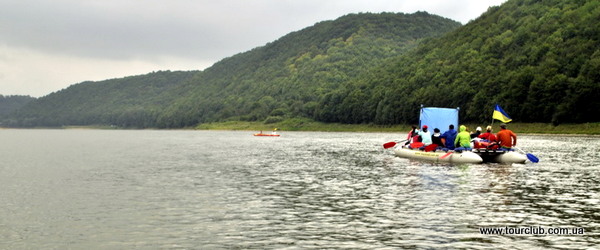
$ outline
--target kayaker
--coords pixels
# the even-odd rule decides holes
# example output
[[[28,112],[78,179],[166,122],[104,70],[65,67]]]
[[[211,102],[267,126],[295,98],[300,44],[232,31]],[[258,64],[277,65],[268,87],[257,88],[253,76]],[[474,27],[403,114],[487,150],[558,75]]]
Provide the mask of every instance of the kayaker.
[[[502,148],[510,149],[515,146],[516,146],[517,140],[517,135],[512,131],[506,128],[507,125],[503,123],[503,124],[500,125],[501,131],[497,133],[496,137]]]
[[[450,124],[449,126],[449,130],[445,131],[442,135],[441,137],[444,139],[445,139],[445,147],[448,149],[452,150],[455,148],[454,143],[457,133],[453,124]]]
[[[459,127],[459,131],[461,132],[458,133],[454,142],[454,144],[458,146],[459,147],[470,148],[470,142],[471,138],[469,133],[467,130],[466,126],[462,125]]]
[[[428,130],[428,126],[427,125],[423,125],[422,130],[418,132],[419,137],[420,135],[421,141],[424,145],[428,145],[432,144],[432,141],[431,134]]]

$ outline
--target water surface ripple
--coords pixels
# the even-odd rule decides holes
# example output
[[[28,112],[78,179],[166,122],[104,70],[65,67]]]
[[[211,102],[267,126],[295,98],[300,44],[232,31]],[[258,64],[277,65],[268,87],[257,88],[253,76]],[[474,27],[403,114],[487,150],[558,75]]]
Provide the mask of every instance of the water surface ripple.
[[[519,136],[519,146],[541,159],[540,164],[498,164],[462,165],[437,164],[399,158],[382,148],[381,144],[398,138],[404,133],[345,133],[283,132],[282,137],[253,137],[251,132],[205,131],[53,130],[0,130],[1,149],[5,156],[0,165],[0,201],[0,248],[20,249],[99,248],[105,249],[156,248],[216,249],[347,248],[357,249],[440,248],[530,249],[535,248],[592,248],[600,244],[600,172],[598,166],[600,138],[557,136]],[[584,235],[487,235],[479,233],[482,227],[501,227],[584,228]]]

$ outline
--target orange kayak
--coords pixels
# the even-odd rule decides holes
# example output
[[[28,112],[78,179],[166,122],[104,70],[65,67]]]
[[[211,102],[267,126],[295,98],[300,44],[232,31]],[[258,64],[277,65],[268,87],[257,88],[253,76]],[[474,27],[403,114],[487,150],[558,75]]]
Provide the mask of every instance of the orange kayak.
[[[278,134],[269,134],[258,133],[254,134],[254,136],[281,136]]]

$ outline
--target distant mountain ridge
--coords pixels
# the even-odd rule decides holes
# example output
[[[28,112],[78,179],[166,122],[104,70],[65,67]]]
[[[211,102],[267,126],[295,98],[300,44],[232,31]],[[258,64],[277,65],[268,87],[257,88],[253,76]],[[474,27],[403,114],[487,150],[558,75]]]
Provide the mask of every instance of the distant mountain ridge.
[[[600,48],[600,1],[560,0],[537,1],[533,0],[509,0],[501,6],[492,8],[475,20],[437,39],[431,39],[417,48],[395,59],[388,64],[374,70],[380,72],[346,89],[340,96],[348,96],[357,90],[368,99],[358,101],[362,106],[341,112],[331,111],[327,121],[351,123],[357,121],[355,117],[365,116],[361,120],[382,124],[417,123],[417,110],[420,105],[444,107],[460,107],[461,121],[490,124],[494,104],[500,104],[515,121],[526,122],[579,123],[600,121],[600,117],[593,115],[600,107]]]
[[[0,95],[0,120],[8,116],[17,110],[21,108],[30,102],[36,99],[36,98],[28,96],[16,95],[12,95],[6,96]]]
[[[5,125],[30,127],[43,126],[94,125],[117,125],[127,127],[150,127],[154,125],[157,113],[172,102],[173,96],[166,95],[166,93],[175,93],[179,86],[199,71],[159,71],[143,75],[126,77],[95,82],[90,81],[72,85],[67,88],[37,99],[29,103],[15,112]]]
[[[199,123],[226,120],[277,121],[286,117],[314,117],[319,105],[320,100],[330,93],[344,88],[354,78],[385,62],[385,60],[402,54],[413,48],[423,39],[438,36],[461,26],[459,22],[422,12],[411,14],[396,14],[392,13],[372,14],[352,14],[341,17],[334,21],[325,21],[299,31],[293,32],[267,45],[222,60],[195,77],[190,86],[189,95],[178,99],[159,120],[160,127],[179,127],[192,126]]]
[[[419,106],[460,107],[460,122],[490,124],[493,105],[499,103],[514,121],[528,122],[579,123],[600,121],[600,117],[593,115],[600,107],[600,38],[600,2],[575,0],[509,0],[500,6],[491,8],[478,18],[463,26],[454,21],[422,12],[411,14],[350,14],[331,21],[325,21],[292,33],[264,46],[226,58],[201,72],[164,72],[92,83],[78,84],[31,102],[12,116],[9,123],[16,126],[45,126],[111,124],[127,127],[181,128],[214,121],[262,121],[269,124],[298,116],[324,122],[390,124],[417,123]],[[144,89],[145,83],[155,81],[149,92]],[[115,86],[109,91],[102,91],[108,85]],[[116,88],[114,81],[123,83]]]
[[[16,113],[14,126],[47,126],[111,124],[128,127],[167,127],[172,128],[192,126],[203,122],[235,119],[257,121],[268,119],[272,121],[295,116],[312,117],[321,97],[344,87],[350,80],[388,59],[406,52],[415,47],[422,39],[437,36],[461,26],[459,22],[422,12],[411,14],[378,13],[350,14],[333,21],[325,21],[287,35],[264,46],[226,58],[201,72],[161,72],[97,82],[89,82],[73,85],[68,88],[38,99]],[[154,82],[149,86],[156,91],[146,91],[147,82]]]

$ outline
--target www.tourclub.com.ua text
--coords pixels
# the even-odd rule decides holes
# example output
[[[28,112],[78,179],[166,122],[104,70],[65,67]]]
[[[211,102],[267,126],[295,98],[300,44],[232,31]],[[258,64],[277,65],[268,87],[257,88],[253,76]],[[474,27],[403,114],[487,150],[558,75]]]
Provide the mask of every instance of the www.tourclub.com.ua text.
[[[487,227],[479,228],[481,234],[490,235],[581,235],[585,234],[585,229],[578,227],[551,227],[545,228],[540,226],[536,227]]]

